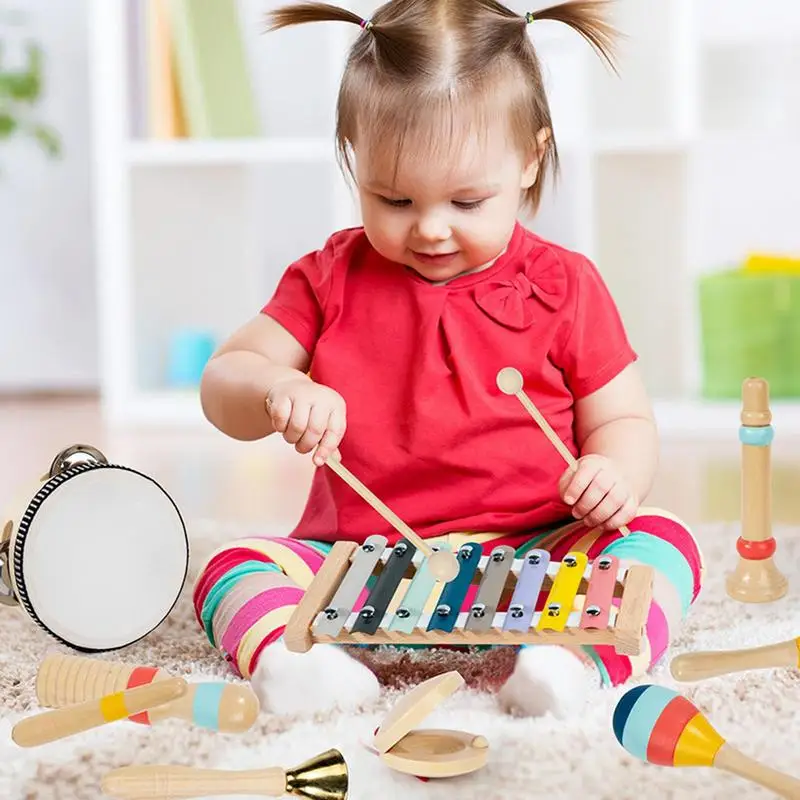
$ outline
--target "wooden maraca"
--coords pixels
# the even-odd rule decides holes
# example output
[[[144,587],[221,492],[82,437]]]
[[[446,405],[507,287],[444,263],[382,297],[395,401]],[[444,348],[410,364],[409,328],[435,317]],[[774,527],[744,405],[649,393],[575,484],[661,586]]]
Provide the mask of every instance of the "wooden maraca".
[[[567,465],[572,468],[576,468],[577,460],[562,440],[558,436],[541,412],[530,399],[524,391],[524,380],[522,374],[516,369],[512,367],[506,367],[497,374],[496,381],[498,387],[504,394],[516,397],[538,425],[546,437],[555,448]],[[629,529],[624,525],[618,529],[623,536],[629,535]]]
[[[129,716],[172,701],[185,694],[188,687],[183,678],[170,679],[105,696],[82,703],[49,711],[21,720],[12,728],[12,740],[20,747],[33,747],[68,737],[106,724],[124,719]]]
[[[84,657],[51,653],[42,661],[37,675],[36,690],[39,704],[43,707],[55,708],[96,699],[106,694],[128,690],[137,686],[168,680],[172,676],[164,670],[148,667]],[[221,682],[189,683],[186,693],[170,702],[163,704],[132,716],[131,721],[142,724],[152,725],[167,719],[182,719],[196,726],[224,733],[241,733],[250,729],[257,719],[260,709],[258,698],[248,684]]]
[[[800,800],[800,780],[775,770],[748,757],[729,745],[712,726],[705,717],[688,699],[666,687],[651,685],[640,685],[628,691],[618,702],[613,717],[613,729],[618,742],[632,755],[651,764],[676,767],[712,767],[729,772],[773,791],[780,796]]]
[[[754,648],[723,651],[704,651],[682,654],[672,659],[670,667],[672,675],[676,680],[684,682],[696,681],[747,670],[787,667],[800,668],[800,637],[783,642]]]
[[[276,797],[291,795],[319,800],[343,800],[347,798],[349,780],[346,762],[339,750],[331,749],[290,770],[277,767],[258,770],[233,771],[195,768],[176,765],[146,765],[122,767],[109,772],[102,781],[102,790],[106,795],[123,800],[182,800],[207,796],[250,795]]]
[[[430,573],[437,581],[448,582],[454,580],[459,573],[459,564],[456,556],[452,551],[440,550],[436,551],[429,545],[378,498],[342,464],[338,456],[332,456],[327,459],[326,464],[332,470],[404,537],[419,550],[423,553],[427,560]]]

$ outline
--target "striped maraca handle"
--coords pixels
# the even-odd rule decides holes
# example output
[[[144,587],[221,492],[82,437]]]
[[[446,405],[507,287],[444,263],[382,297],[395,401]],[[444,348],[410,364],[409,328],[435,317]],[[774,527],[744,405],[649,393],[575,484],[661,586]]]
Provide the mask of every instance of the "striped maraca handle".
[[[186,692],[188,687],[184,679],[176,677],[160,682],[143,686],[127,691],[106,695],[99,699],[38,714],[18,722],[12,730],[12,740],[21,747],[30,747],[48,743],[113,722],[124,719],[129,716],[174,700]]]
[[[724,770],[772,790],[780,796],[800,800],[800,781],[751,759],[728,744],[688,699],[668,688],[654,685],[642,685],[631,689],[619,700],[613,716],[613,729],[618,742],[632,755],[651,764],[675,767],[712,767]]]
[[[672,675],[676,680],[684,682],[696,681],[745,670],[800,666],[800,638],[755,648],[724,651],[704,651],[682,654],[672,659],[670,667]]]
[[[96,699],[106,694],[123,691],[170,679],[170,674],[161,669],[77,656],[53,653],[46,656],[39,669],[36,684],[38,702],[43,707],[57,708]],[[241,733],[251,728],[258,716],[260,709],[258,698],[248,684],[222,682],[191,682],[185,694],[173,701],[132,716],[130,721],[148,725],[156,724],[166,719],[179,718],[203,728],[225,733]]]
[[[800,637],[788,641],[740,650],[706,650],[695,653],[684,653],[672,659],[670,670],[676,681],[697,681],[751,669],[770,669],[776,667],[800,667]]]

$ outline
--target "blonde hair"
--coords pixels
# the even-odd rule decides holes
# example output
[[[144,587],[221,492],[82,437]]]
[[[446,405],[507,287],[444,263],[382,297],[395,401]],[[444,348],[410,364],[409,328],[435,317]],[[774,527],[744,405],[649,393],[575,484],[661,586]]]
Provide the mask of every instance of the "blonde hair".
[[[370,20],[337,6],[318,2],[306,2],[279,8],[267,14],[268,31],[309,22],[342,21],[360,25],[363,30],[349,52],[338,97],[336,136],[338,158],[353,177],[351,152],[359,134],[395,150],[399,159],[404,143],[411,140],[418,149],[427,135],[427,157],[448,154],[453,146],[449,134],[464,129],[460,112],[468,111],[472,125],[499,110],[509,121],[512,138],[527,162],[540,155],[541,159],[537,181],[526,191],[522,204],[535,212],[540,204],[543,182],[549,172],[558,173],[558,152],[539,60],[528,33],[528,24],[546,20],[563,22],[585,38],[614,70],[612,51],[615,31],[604,19],[605,8],[611,0],[571,0],[525,16],[517,14],[495,0],[391,0],[376,10]],[[550,132],[540,153],[536,139],[540,131]]]

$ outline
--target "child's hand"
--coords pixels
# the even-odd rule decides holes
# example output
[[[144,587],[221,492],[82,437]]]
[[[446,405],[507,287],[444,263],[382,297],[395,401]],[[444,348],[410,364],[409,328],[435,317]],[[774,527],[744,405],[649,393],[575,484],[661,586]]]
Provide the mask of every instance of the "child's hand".
[[[598,527],[605,531],[617,530],[633,520],[638,510],[639,502],[627,480],[623,477],[613,462],[606,457],[592,454],[578,459],[577,469],[570,468],[563,474],[559,484],[560,495],[564,502],[573,507],[573,516],[581,520],[589,527]]]
[[[300,453],[308,453],[316,448],[313,459],[316,466],[322,466],[330,455],[335,453],[346,429],[346,407],[343,397],[332,389],[317,383],[305,377],[299,377],[280,381],[272,386],[265,400],[265,406],[274,427]]]

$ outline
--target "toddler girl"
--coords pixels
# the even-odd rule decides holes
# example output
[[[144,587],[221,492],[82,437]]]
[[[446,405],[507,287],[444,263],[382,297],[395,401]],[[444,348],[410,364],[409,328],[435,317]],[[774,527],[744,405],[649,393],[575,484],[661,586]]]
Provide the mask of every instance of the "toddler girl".
[[[645,672],[662,656],[701,587],[702,558],[688,528],[667,513],[639,508],[650,489],[657,463],[657,431],[620,315],[596,267],[585,257],[535,235],[517,220],[521,211],[536,211],[547,174],[557,167],[557,151],[540,66],[527,31],[543,19],[565,22],[609,59],[612,31],[602,17],[604,2],[583,0],[520,16],[494,0],[391,0],[367,19],[325,3],[301,3],[272,12],[272,28],[317,21],[351,22],[363,28],[348,57],[338,102],[337,140],[340,153],[358,188],[363,226],[339,232],[289,266],[268,303],[221,347],[205,370],[201,392],[205,414],[216,427],[237,440],[256,440],[277,432],[318,466],[305,510],[290,538],[253,538],[227,545],[212,555],[195,587],[195,607],[212,643],[221,648],[237,673],[252,680],[266,709],[276,712],[358,704],[374,697],[379,688],[373,673],[339,647],[318,645],[305,655],[288,653],[279,638],[293,608],[335,539],[363,542],[372,533],[398,540],[394,530],[323,463],[338,450],[345,465],[421,536],[457,547],[467,541],[512,545],[520,556],[533,547],[548,549],[556,561],[575,549],[593,559],[604,553],[655,567],[656,579],[642,657],[618,656],[611,647],[520,647],[513,673],[499,693],[502,703],[523,713],[565,713],[580,706],[592,679],[614,686]],[[522,371],[527,393],[578,459],[577,469],[566,470],[558,453],[516,401],[498,392],[495,375],[506,365]],[[618,528],[628,524],[632,535],[622,538]]]

